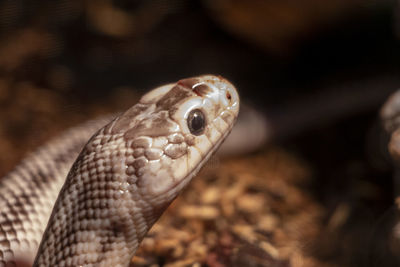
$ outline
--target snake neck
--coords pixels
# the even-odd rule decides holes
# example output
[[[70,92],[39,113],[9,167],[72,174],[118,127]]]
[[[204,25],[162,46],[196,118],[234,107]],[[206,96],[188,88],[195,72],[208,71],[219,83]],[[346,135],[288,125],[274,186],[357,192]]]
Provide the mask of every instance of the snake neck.
[[[122,135],[116,135],[110,136],[104,132],[100,131],[97,136],[91,139],[74,164],[59,195],[48,226],[43,237],[34,266],[75,266],[89,264],[96,264],[100,266],[127,266],[145,235],[176,195],[170,195],[162,201],[160,205],[151,202],[150,198],[146,197],[135,175],[131,174],[127,167],[127,154],[129,150],[127,144]],[[110,148],[119,153],[110,153]],[[101,142],[107,139],[107,144]]]

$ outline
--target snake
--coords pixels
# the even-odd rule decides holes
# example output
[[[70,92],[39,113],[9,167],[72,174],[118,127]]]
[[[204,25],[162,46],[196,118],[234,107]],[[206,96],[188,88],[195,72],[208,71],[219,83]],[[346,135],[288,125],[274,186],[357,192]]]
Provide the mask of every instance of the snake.
[[[0,180],[0,266],[89,266],[128,266],[145,235],[169,205],[188,184],[230,133],[239,113],[239,96],[234,85],[221,76],[203,75],[179,80],[156,88],[143,95],[137,104],[113,118],[106,118],[88,122],[70,129],[46,143],[24,159],[9,173]]]

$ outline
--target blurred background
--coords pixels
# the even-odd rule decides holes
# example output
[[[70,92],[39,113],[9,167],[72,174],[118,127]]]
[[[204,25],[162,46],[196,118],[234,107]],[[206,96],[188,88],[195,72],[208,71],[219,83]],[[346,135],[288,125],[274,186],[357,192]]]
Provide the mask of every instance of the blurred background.
[[[399,266],[399,262],[387,246],[387,230],[396,216],[391,162],[386,152],[387,136],[382,132],[379,117],[379,109],[390,94],[400,87],[400,11],[395,0],[340,0],[332,1],[310,0],[169,0],[100,0],[96,1],[70,0],[35,1],[29,0],[2,0],[0,4],[0,173],[5,174],[28,152],[68,127],[100,115],[125,109],[135,103],[142,93],[153,87],[185,77],[209,73],[222,75],[232,81],[239,89],[242,101],[267,117],[269,134],[267,142],[256,154],[261,156],[272,147],[277,147],[298,158],[310,171],[310,179],[299,188],[319,207],[317,241],[301,243],[297,247],[313,247],[306,255],[319,261],[313,265],[301,264],[289,254],[284,260],[273,262],[267,257],[250,266],[338,266]],[[232,256],[229,260],[204,261],[199,263],[206,266],[233,266],[239,259]]]

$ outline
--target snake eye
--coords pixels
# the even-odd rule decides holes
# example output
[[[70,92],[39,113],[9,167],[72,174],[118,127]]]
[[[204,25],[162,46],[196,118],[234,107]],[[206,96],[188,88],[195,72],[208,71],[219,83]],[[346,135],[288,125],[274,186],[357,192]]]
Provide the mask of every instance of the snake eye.
[[[204,114],[201,110],[197,109],[193,109],[189,114],[187,120],[188,127],[190,131],[193,135],[199,135],[203,134],[206,124],[206,119]]]

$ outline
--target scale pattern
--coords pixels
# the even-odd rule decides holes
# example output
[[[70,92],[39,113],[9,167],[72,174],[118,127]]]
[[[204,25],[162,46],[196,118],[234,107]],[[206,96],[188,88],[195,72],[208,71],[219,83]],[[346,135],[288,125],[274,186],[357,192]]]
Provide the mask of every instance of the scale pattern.
[[[89,138],[99,125],[74,129],[29,157],[12,173],[2,183],[9,188],[3,200],[7,208],[0,223],[4,235],[1,253],[3,263],[20,261],[27,247],[31,248],[29,263],[37,250],[33,266],[127,266],[145,235],[166,208],[178,195],[221,144],[233,127],[239,111],[239,98],[233,85],[221,77],[208,75],[187,79],[157,88],[142,97],[139,103],[115,118]],[[88,138],[79,156],[77,154]],[[201,117],[188,115],[194,113]]]
[[[60,136],[55,139],[50,141],[35,152],[26,157],[15,169],[6,176],[0,179],[0,266],[4,266],[12,264],[16,258],[27,263],[32,262],[37,250],[53,206],[67,174],[77,156],[87,141],[98,128],[106,124],[112,118],[105,118],[95,121],[91,121],[66,131]]]

